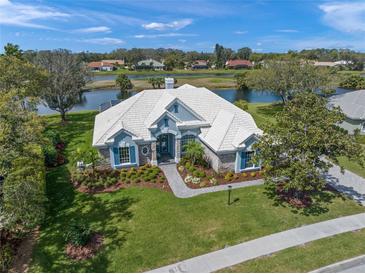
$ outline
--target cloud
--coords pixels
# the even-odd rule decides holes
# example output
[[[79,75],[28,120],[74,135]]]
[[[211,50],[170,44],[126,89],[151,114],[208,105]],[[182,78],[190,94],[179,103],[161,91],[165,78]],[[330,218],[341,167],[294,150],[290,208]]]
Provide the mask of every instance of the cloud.
[[[146,24],[142,24],[142,27],[147,30],[156,30],[161,31],[170,29],[173,30],[179,30],[191,24],[192,24],[193,20],[191,19],[181,19],[183,20],[178,20],[167,23],[162,23],[154,22]]]
[[[100,26],[96,27],[93,27],[77,29],[72,32],[81,33],[101,33],[99,32],[106,33],[110,33],[111,31],[112,30],[108,27],[104,26]]]
[[[184,43],[188,40],[184,39],[178,39],[178,42],[183,43]]]
[[[80,40],[78,41],[89,43],[101,45],[118,45],[126,43],[122,40],[117,38],[103,37],[105,38],[100,38],[86,39]]]
[[[319,9],[324,12],[323,18],[322,18],[325,23],[333,28],[343,32],[351,33],[358,32],[365,32],[365,2],[346,2],[344,3],[334,2],[319,5]]]
[[[5,25],[18,26],[34,28],[47,29],[54,29],[46,25],[38,22],[37,21],[43,20],[52,20],[70,17],[70,14],[58,11],[56,9],[46,6],[39,6],[27,4],[13,3],[8,0],[0,0],[0,24]]]
[[[235,30],[234,34],[241,35],[248,33],[248,31],[238,31],[240,30],[236,31]]]
[[[170,37],[193,37],[198,36],[197,34],[179,33],[166,33],[162,34],[138,34],[133,36],[133,37],[138,39],[149,38],[153,38]]]
[[[294,29],[279,29],[275,30],[275,32],[286,33],[295,33],[300,32],[298,30]]]

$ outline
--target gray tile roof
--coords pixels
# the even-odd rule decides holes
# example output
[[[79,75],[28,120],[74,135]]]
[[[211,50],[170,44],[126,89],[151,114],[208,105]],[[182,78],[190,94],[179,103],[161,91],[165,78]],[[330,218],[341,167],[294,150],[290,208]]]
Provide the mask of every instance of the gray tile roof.
[[[97,115],[95,121],[93,140],[93,146],[103,146],[117,133],[123,130],[127,131],[137,139],[150,140],[152,136],[149,129],[158,118],[169,111],[167,109],[170,104],[176,100],[181,102],[194,113],[196,113],[200,120],[184,121],[177,121],[177,125],[182,127],[192,125],[202,125],[200,138],[215,151],[227,151],[234,150],[253,134],[258,135],[262,134],[251,115],[205,88],[197,88],[190,85],[185,85],[175,89],[167,89],[145,90],[116,105]]]
[[[359,90],[355,91],[349,92],[339,95],[336,95],[331,97],[329,101],[329,105],[332,106],[339,106],[347,117],[351,119],[358,120],[365,120],[365,90]]]

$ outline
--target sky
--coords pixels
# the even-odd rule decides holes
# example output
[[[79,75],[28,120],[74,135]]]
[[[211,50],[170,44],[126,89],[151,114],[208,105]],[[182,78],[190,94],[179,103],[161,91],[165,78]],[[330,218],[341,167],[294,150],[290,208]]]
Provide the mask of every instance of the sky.
[[[322,47],[327,48],[347,48],[358,51],[365,52],[365,1],[314,1],[304,0],[300,1],[260,0],[255,1],[243,0],[128,0],[0,0],[0,49],[8,42],[17,44],[24,50],[35,50],[65,48],[77,52],[83,51],[108,52],[117,48],[174,48],[186,51],[192,50],[212,52],[216,43],[235,49],[247,46],[258,52],[281,52]]]

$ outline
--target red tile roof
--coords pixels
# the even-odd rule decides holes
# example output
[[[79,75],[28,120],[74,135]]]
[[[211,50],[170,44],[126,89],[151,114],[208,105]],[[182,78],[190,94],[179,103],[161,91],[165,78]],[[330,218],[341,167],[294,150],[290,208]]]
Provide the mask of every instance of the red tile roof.
[[[104,67],[111,67],[115,66],[111,63],[107,62],[90,62],[89,64],[88,62],[88,67],[93,68],[98,68],[103,66]]]
[[[228,60],[226,64],[226,66],[230,67],[243,66],[251,67],[254,65],[248,60],[237,59],[235,60]]]

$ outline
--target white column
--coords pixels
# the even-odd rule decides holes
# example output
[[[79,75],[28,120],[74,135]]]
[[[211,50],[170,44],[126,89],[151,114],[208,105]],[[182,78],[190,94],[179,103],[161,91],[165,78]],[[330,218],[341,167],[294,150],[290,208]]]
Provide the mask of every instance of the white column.
[[[175,138],[175,162],[178,163],[180,161],[181,157],[181,139],[179,138]]]
[[[151,143],[151,163],[152,165],[156,165],[158,164],[157,159],[157,145],[156,141],[155,141]]]

